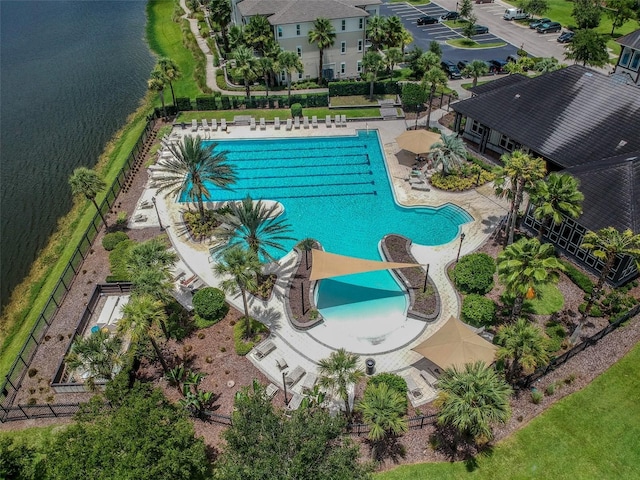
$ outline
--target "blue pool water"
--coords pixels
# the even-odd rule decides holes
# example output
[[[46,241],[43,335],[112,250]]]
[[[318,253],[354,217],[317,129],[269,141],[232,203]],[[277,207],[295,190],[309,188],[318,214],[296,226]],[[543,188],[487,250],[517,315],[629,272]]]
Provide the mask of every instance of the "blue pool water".
[[[388,233],[401,234],[422,245],[441,245],[457,237],[460,225],[472,219],[468,213],[454,205],[448,204],[438,208],[408,208],[397,205],[394,199],[377,132],[359,131],[356,136],[343,137],[245,140],[218,141],[216,151],[227,151],[228,161],[236,166],[238,180],[232,192],[210,186],[211,201],[239,200],[250,194],[253,199],[276,200],[283,204],[285,221],[293,227],[290,235],[297,240],[285,244],[287,252],[271,251],[275,258],[283,257],[299,240],[310,237],[319,241],[327,252],[381,261],[378,249],[379,241]],[[317,295],[317,305],[325,319],[340,319],[345,322],[358,317],[374,316],[379,318],[406,312],[407,304],[403,291],[388,271],[381,271],[322,280]]]

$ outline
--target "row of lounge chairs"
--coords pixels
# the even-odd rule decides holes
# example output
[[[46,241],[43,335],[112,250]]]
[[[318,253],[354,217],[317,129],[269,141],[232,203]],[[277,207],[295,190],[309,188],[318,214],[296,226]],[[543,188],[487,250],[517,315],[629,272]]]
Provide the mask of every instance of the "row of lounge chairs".
[[[192,126],[191,131],[196,133],[199,129],[205,132],[216,132],[218,129],[218,124],[215,118],[213,118],[210,125],[207,120],[203,119],[201,124],[195,119],[192,120]],[[220,131],[227,131],[227,122],[225,118],[220,119]]]
[[[314,128],[318,128],[318,121],[317,116],[313,115],[310,120],[308,116],[289,118],[286,121],[286,130],[305,128],[303,129]],[[212,119],[211,124],[204,118],[201,124],[193,118],[191,131],[196,132],[201,129],[204,132],[216,132],[218,129],[218,124],[216,119]],[[325,127],[330,128],[334,123],[336,127],[346,126],[346,115],[335,114],[335,118],[328,114],[325,118]],[[227,131],[227,124],[226,119],[222,118],[220,122],[220,131]],[[257,126],[255,117],[251,117],[249,123],[251,130],[256,130]],[[281,122],[279,117],[274,117],[274,129],[279,130],[281,126]],[[266,130],[266,122],[265,118],[260,118],[259,121],[260,130]]]

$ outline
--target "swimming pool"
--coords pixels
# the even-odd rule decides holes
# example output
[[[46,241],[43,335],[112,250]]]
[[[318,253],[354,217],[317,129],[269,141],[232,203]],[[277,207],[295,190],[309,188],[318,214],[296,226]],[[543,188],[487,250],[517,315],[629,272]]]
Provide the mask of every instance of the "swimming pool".
[[[276,200],[283,204],[285,221],[292,226],[291,236],[297,239],[284,245],[288,252],[302,238],[315,238],[328,252],[375,260],[381,259],[378,249],[379,242],[386,234],[395,233],[403,235],[422,245],[441,245],[457,237],[460,225],[472,219],[468,213],[456,206],[448,204],[439,208],[401,207],[395,202],[377,131],[359,131],[355,136],[244,140],[228,140],[217,142],[216,151],[227,151],[228,161],[235,165],[238,179],[231,192],[210,185],[211,201],[239,200],[250,194],[253,199]],[[311,330],[310,334],[333,346],[338,342],[358,353],[368,353],[389,350],[393,343],[394,331],[418,323],[411,328],[422,329],[425,323],[406,319],[407,301],[404,292],[389,272],[381,271],[322,280],[316,294],[316,303],[326,323]],[[281,258],[287,252],[269,251],[276,258]],[[334,339],[336,326],[344,339]],[[356,350],[352,344],[361,345]]]

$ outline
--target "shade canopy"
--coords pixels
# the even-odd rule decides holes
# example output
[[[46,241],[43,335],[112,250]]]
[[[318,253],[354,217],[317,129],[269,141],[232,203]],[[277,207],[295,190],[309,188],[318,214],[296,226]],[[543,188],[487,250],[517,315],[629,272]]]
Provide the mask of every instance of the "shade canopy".
[[[428,152],[433,144],[441,141],[441,135],[427,130],[407,130],[395,139],[400,148],[416,154],[424,153]]]
[[[316,280],[345,275],[390,269],[420,266],[419,264],[405,263],[399,263],[369,260],[329,253],[318,249],[312,249],[312,268],[310,280]]]
[[[468,363],[474,363],[478,361],[483,361],[488,365],[494,362],[494,358],[497,347],[476,334],[466,325],[452,316],[434,335],[412,349],[437,365],[444,369],[454,367],[461,369]]]

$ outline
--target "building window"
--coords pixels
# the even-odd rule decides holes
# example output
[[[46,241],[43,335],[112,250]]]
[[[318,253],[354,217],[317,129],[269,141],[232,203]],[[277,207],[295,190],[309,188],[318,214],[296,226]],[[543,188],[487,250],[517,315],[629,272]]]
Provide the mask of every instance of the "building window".
[[[634,71],[637,71],[640,65],[640,51],[635,51],[631,60],[629,68]]]
[[[508,151],[513,151],[514,148],[514,144],[512,140],[508,137],[506,135],[502,135],[499,142],[499,145],[503,148]]]
[[[358,52],[362,52],[363,48],[363,40],[358,40],[358,44],[357,49],[358,47]]]
[[[364,20],[365,19],[361,18],[359,20],[359,28],[361,31],[364,27]]]
[[[483,128],[481,124],[477,120],[473,120],[471,126],[471,131],[478,134],[482,134],[483,130]]]
[[[302,80],[303,76],[303,75],[302,73],[298,73],[298,80]]]
[[[627,67],[628,64],[631,57],[632,50],[628,47],[624,47],[624,48],[621,55],[619,65],[623,67]]]
[[[302,56],[302,48],[303,47],[300,46],[296,47],[296,52],[298,57],[301,58]]]
[[[357,72],[360,73],[362,72],[362,63],[363,62],[359,61],[357,63]]]
[[[282,27],[277,27],[278,36],[280,39],[283,35],[283,32]]]
[[[280,76],[281,82],[286,82],[287,80],[287,76],[285,71],[284,70],[280,72]]]
[[[343,76],[345,74],[346,70],[346,65],[343,61],[340,65],[340,72]]]
[[[341,22],[341,30],[344,31],[346,30],[346,21],[344,18]]]
[[[341,44],[341,54],[345,54],[346,52],[346,41],[342,41]]]
[[[300,24],[297,24],[296,27],[296,35],[299,36],[301,35],[301,29]]]

